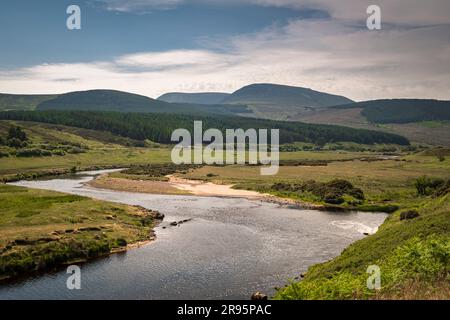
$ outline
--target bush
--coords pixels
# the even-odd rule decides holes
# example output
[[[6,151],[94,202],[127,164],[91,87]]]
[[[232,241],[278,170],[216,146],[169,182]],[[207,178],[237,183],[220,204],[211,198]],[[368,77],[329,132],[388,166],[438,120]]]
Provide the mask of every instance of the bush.
[[[2,151],[0,151],[0,158],[7,157],[9,157],[9,153]]]
[[[60,156],[64,156],[66,154],[63,150],[57,149],[58,150],[53,150],[52,153],[53,155]]]
[[[342,179],[336,179],[326,183],[322,183],[311,180],[305,182],[293,184],[281,183],[276,183],[272,185],[271,189],[278,192],[296,193],[301,195],[305,193],[310,193],[327,203],[332,204],[341,204],[345,202],[344,196],[347,195],[358,200],[364,200],[364,194],[362,190],[353,186],[350,182]]]
[[[16,152],[16,156],[19,157],[36,157],[51,156],[52,154],[51,152],[47,150],[37,149],[22,149],[24,150],[19,150]]]
[[[425,176],[423,176],[415,180],[415,186],[418,194],[421,195],[428,195],[446,183],[444,180],[439,178],[429,178]]]
[[[445,183],[440,186],[433,195],[433,197],[438,197],[443,196],[449,193],[450,193],[450,179],[448,179]]]
[[[27,146],[27,142],[26,141],[22,141],[16,138],[10,138],[12,139],[8,139],[6,143],[9,147],[16,148],[22,148]]]
[[[69,149],[66,151],[70,154],[79,154],[87,152],[83,149],[78,147],[74,147]]]
[[[126,240],[122,238],[118,238],[117,240],[116,238],[115,244],[120,247],[124,247],[127,246],[127,242]]]
[[[332,204],[336,204],[336,205],[344,203],[344,200],[341,195],[342,195],[342,193],[336,190],[330,190],[332,191],[328,191],[323,197],[323,200],[327,203]]]
[[[419,213],[415,210],[408,210],[410,211],[405,211],[400,214],[400,220],[408,220],[413,219],[417,217],[419,217]]]
[[[17,126],[11,126],[9,130],[7,139],[9,140],[12,139],[16,139],[22,141],[26,141],[27,139],[26,133],[19,127]]]

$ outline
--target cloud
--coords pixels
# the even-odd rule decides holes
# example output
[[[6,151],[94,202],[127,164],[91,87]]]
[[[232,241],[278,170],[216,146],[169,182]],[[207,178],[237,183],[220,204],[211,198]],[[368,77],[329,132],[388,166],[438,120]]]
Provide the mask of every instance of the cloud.
[[[97,2],[101,2],[107,10],[123,12],[143,11],[152,10],[163,10],[175,8],[177,5],[182,4],[185,0],[96,0]]]
[[[233,62],[232,56],[228,54],[222,54],[204,50],[171,50],[173,51],[159,52],[136,53],[120,57],[115,60],[116,65],[122,68],[134,70],[147,71],[167,70],[172,69],[178,70],[188,68],[197,68],[208,67],[208,69],[214,69],[224,67]]]
[[[358,24],[333,19],[305,20],[292,20],[285,26],[273,26],[256,33],[217,39],[210,39],[214,46],[193,50],[176,50],[161,52],[143,52],[124,55],[108,61],[95,61],[88,63],[46,64],[21,69],[0,71],[0,87],[4,92],[19,93],[50,93],[101,88],[122,90],[154,97],[170,91],[196,92],[201,91],[220,91],[231,92],[249,83],[266,82],[302,86],[347,96],[357,100],[384,98],[434,98],[450,100],[450,24],[416,27],[386,27],[380,31],[370,31]],[[215,48],[219,42],[222,49],[219,53]],[[61,79],[76,79],[76,81],[61,81]]]

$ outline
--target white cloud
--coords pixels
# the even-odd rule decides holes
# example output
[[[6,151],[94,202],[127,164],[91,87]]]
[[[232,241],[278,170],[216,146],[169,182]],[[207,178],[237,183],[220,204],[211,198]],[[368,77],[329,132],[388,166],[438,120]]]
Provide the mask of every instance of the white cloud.
[[[184,0],[97,0],[98,2],[102,2],[105,6],[107,10],[123,12],[139,11],[144,10],[151,10],[156,9],[160,10],[171,9],[184,2]]]

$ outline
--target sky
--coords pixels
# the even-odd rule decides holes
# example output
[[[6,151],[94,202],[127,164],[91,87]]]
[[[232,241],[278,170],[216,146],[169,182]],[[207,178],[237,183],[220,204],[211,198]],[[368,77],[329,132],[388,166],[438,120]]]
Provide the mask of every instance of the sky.
[[[428,98],[450,100],[450,1],[446,0],[251,0],[48,0],[2,0],[0,7],[0,92],[24,94],[53,93],[95,89],[113,89],[131,92],[155,98],[166,92],[232,92],[243,86],[254,83],[273,83],[299,86],[346,96],[357,101],[388,98]],[[366,27],[367,7],[375,3],[381,7],[382,30],[370,30]],[[74,4],[81,8],[81,30],[68,30],[66,26],[67,7]]]

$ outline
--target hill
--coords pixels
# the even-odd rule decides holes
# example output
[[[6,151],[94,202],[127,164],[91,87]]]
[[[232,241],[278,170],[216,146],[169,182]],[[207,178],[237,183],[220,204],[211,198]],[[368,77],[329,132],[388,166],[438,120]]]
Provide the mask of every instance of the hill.
[[[180,93],[177,92],[173,93],[167,93],[161,96],[156,100],[172,103],[178,103],[199,104],[220,104],[231,94],[225,93],[216,93],[212,92],[202,93]]]
[[[345,97],[321,92],[306,88],[281,85],[271,84],[251,84],[253,85],[246,86],[238,90],[226,98],[223,103],[233,104],[264,105],[276,105],[280,107],[285,106],[312,107],[326,107],[335,105],[352,103],[353,101]]]
[[[58,95],[27,95],[5,94],[0,94],[0,111],[9,110],[35,110],[36,106],[45,101],[53,99]]]
[[[375,123],[409,123],[427,121],[437,121],[450,120],[450,101],[429,100],[421,99],[393,99],[378,100],[368,101],[336,106],[333,108],[342,109],[362,108],[361,114],[366,117],[368,121]]]
[[[156,109],[163,109],[169,107],[167,103],[155,100],[144,96],[113,90],[92,90],[86,91],[72,92],[60,95],[50,100],[43,101],[37,106],[37,110],[73,110],[96,111],[107,111],[130,112],[149,112]]]
[[[112,90],[92,90],[86,91],[72,92],[58,96],[53,99],[45,101],[39,104],[36,109],[40,111],[51,110],[103,111],[126,112],[135,112],[144,113],[148,112],[157,113],[205,114],[213,114],[232,115],[236,113],[244,113],[249,112],[246,106],[236,105],[214,105],[192,104],[170,103],[149,98],[145,96],[124,92]]]
[[[224,132],[226,128],[259,129],[280,129],[280,143],[307,142],[322,144],[329,142],[353,142],[367,144],[383,143],[390,144],[408,145],[409,141],[402,136],[380,132],[329,125],[319,125],[294,122],[273,121],[239,117],[224,116],[219,118],[215,116],[195,116],[174,114],[140,113],[102,112],[68,111],[12,111],[10,112],[0,112],[0,119],[7,120],[31,121],[57,124],[95,130],[106,131],[136,140],[149,140],[160,143],[171,143],[171,135],[174,130],[180,128],[185,128],[193,132],[193,121],[203,121],[204,128],[217,128]]]

